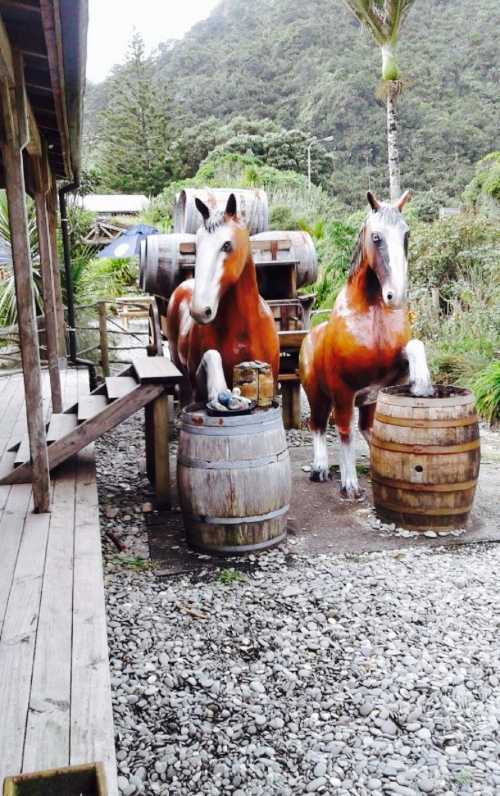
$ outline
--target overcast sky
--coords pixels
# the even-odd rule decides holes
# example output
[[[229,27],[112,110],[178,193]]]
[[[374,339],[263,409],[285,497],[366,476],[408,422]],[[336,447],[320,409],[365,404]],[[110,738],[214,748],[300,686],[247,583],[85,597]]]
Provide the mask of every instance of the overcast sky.
[[[129,40],[134,27],[142,34],[148,48],[152,50],[162,41],[173,38],[180,38],[197,22],[206,18],[220,0],[89,0],[89,25],[87,75],[90,81],[98,82],[104,79],[114,64],[122,60]]]

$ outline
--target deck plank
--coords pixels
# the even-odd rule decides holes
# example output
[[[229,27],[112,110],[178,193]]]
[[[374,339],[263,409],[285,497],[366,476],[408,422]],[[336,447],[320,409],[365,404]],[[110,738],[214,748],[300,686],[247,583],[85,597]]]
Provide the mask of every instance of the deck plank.
[[[132,391],[137,385],[137,381],[132,377],[125,376],[119,377],[106,377],[106,387],[109,400],[115,400],[120,398]]]
[[[30,505],[32,495],[31,484],[14,486],[10,489],[3,514],[0,523],[0,543],[1,547],[0,564],[0,640],[9,596],[22,536],[26,514]]]
[[[98,517],[98,501],[92,445],[85,452],[80,454],[76,485],[74,583],[73,606],[74,615],[71,708],[71,739],[70,762],[74,765],[94,760],[102,760],[106,768],[110,794],[116,794],[116,767],[107,635],[105,614],[103,572],[100,533]]]
[[[0,703],[2,711],[2,720],[0,724],[0,783],[5,776],[19,773],[21,768],[35,644],[47,538],[50,514],[31,514],[26,517],[23,533],[0,640]]]
[[[69,748],[71,681],[73,566],[76,461],[65,466],[58,474],[54,485],[53,506],[50,523],[36,643],[23,764],[22,769],[27,772],[69,765]]]

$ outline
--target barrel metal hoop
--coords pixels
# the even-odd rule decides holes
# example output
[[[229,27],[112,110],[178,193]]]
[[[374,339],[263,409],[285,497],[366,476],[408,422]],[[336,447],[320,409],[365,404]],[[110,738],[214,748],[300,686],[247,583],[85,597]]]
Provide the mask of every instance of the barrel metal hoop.
[[[230,470],[237,469],[246,470],[277,463],[282,455],[288,452],[288,448],[277,453],[264,457],[247,460],[237,460],[209,461],[178,454],[178,464],[190,468],[206,470]]]
[[[375,473],[371,473],[371,481],[381,485],[389,487],[411,492],[446,492],[465,491],[476,487],[477,480],[470,480],[465,482],[450,484],[427,484],[416,482],[402,481],[383,477]]]
[[[421,508],[415,508],[406,506],[402,506],[399,504],[388,503],[378,500],[376,507],[385,510],[390,511],[398,515],[411,515],[434,516],[459,515],[468,514],[472,508],[472,503],[464,507],[442,508],[432,508],[427,509]]]
[[[256,434],[266,433],[272,430],[282,431],[283,429],[281,420],[274,419],[269,422],[244,426],[198,426],[184,423],[181,428],[181,432],[201,436],[219,436],[223,437],[230,436],[238,436],[246,438],[251,434],[252,436]]]
[[[261,522],[280,517],[287,513],[289,509],[289,505],[288,504],[283,507],[263,515],[257,515],[245,517],[221,517],[187,515],[190,520],[196,522],[204,522],[205,524],[222,525],[228,525],[251,524]]]
[[[421,455],[425,455],[429,454],[436,455],[453,454],[465,452],[480,448],[480,440],[476,439],[469,442],[456,445],[445,446],[427,445],[416,445],[390,442],[380,439],[372,434],[370,441],[370,445],[383,450]]]
[[[199,541],[188,534],[192,546],[200,550],[222,554],[239,554],[247,552],[255,552],[269,548],[278,544],[285,540],[287,536],[286,531],[275,537],[264,541],[255,543],[238,545],[223,545],[207,544]]]
[[[384,424],[412,428],[444,428],[463,427],[473,425],[478,423],[478,419],[477,415],[472,415],[468,417],[457,419],[438,419],[434,420],[428,419],[418,419],[402,418],[376,413],[374,419]]]

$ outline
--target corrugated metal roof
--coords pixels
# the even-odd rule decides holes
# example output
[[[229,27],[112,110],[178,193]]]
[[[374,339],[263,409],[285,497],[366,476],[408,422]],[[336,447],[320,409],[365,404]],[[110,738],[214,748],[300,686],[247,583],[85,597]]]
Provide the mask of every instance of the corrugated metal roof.
[[[144,195],[135,195],[121,194],[107,195],[89,194],[77,199],[79,206],[86,210],[97,213],[108,214],[138,213],[147,208],[151,201]]]

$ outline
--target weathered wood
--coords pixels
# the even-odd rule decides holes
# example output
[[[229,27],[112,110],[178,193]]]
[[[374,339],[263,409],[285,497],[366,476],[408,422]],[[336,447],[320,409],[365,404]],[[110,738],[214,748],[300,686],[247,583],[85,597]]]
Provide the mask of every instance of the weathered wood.
[[[178,471],[179,500],[183,511],[184,522],[189,542],[195,547],[229,553],[260,549],[276,544],[283,539],[291,490],[290,464],[285,435],[279,409],[270,409],[239,417],[209,417],[203,409],[184,412],[179,440]]]
[[[90,419],[94,417],[106,407],[108,402],[105,395],[89,395],[79,400],[78,407],[78,422],[82,422]]]
[[[77,425],[78,420],[76,414],[64,413],[66,414],[53,414],[51,418],[47,432],[47,442],[50,443],[60,439],[72,431]]]
[[[154,469],[154,479],[156,498],[158,505],[165,507],[170,507],[171,501],[170,469],[169,454],[169,416],[168,395],[164,393],[152,403],[153,433]]]
[[[24,486],[9,490],[5,508],[5,512],[0,520],[1,553],[0,558],[0,638],[9,595],[14,573],[26,515],[31,499],[31,491],[29,485]]]
[[[121,376],[111,377],[106,378],[106,389],[109,400],[115,400],[126,395],[137,387],[137,382],[133,377]]]
[[[1,635],[0,646],[0,704],[2,708],[2,721],[0,727],[0,782],[6,775],[21,771],[26,721],[31,683],[33,660],[38,620],[38,611],[44,566],[47,537],[50,516],[31,514],[26,518]]]
[[[300,380],[293,374],[285,374],[279,379],[281,387],[282,403],[282,409],[283,421],[285,429],[299,429],[301,426],[301,405]]]
[[[37,636],[31,687],[23,764],[23,771],[37,771],[53,767],[67,765],[70,757],[70,717],[73,579],[74,520],[75,502],[75,463],[67,465],[64,473],[59,474],[54,486],[53,505],[50,521],[43,586],[40,604]]]
[[[74,590],[73,611],[74,612],[71,693],[71,739],[70,764],[74,765],[100,759],[105,765],[110,795],[117,793],[116,770],[109,662],[105,614],[103,572],[98,514],[98,501],[93,457],[89,457],[86,462],[82,453],[77,475],[75,511]]]
[[[154,384],[139,385],[139,386],[123,398],[110,403],[97,415],[84,422],[68,435],[50,445],[48,449],[49,467],[52,469],[122,422],[160,395],[164,389],[162,385]],[[27,462],[8,474],[0,482],[4,484],[24,483],[31,478],[31,467]]]
[[[460,390],[452,397],[418,398],[401,394],[401,388],[390,388],[379,393],[370,445],[371,455],[371,474],[375,506],[378,514],[386,520],[416,530],[443,530],[465,526],[473,503],[479,469],[480,456],[478,420],[475,412],[473,395],[465,390]]]
[[[33,275],[27,224],[22,153],[13,143],[17,134],[12,125],[12,113],[9,113],[10,103],[10,94],[4,83],[2,93],[4,128],[10,125],[10,130],[7,134],[7,141],[1,144],[2,156],[5,174],[14,269],[19,330],[27,410],[27,418],[33,467],[33,488],[35,507],[37,511],[45,512],[49,510],[50,481],[41,394],[40,359],[39,355],[33,292]]]
[[[51,259],[53,271],[53,280],[58,332],[58,349],[60,358],[65,360],[66,354],[66,329],[64,307],[62,295],[61,273],[59,263],[57,240],[58,203],[57,184],[53,179],[51,187],[46,196],[50,243],[51,249]]]
[[[133,360],[133,366],[137,377],[141,383],[151,383],[172,384],[180,383],[182,379],[182,375],[173,363],[165,357],[160,356],[146,357],[135,357]]]
[[[50,379],[53,411],[59,414],[62,410],[62,394],[59,364],[58,325],[53,277],[52,250],[49,231],[46,198],[46,194],[48,187],[47,163],[43,164],[40,158],[33,158],[32,165],[35,181],[35,192],[34,196],[40,256],[40,268],[42,279],[42,287],[47,347],[47,356]]]
[[[105,377],[108,377],[110,373],[109,352],[109,345],[107,327],[107,319],[106,315],[107,309],[107,305],[105,301],[99,301],[97,304],[99,328],[99,344],[101,357],[101,361],[100,363]]]

